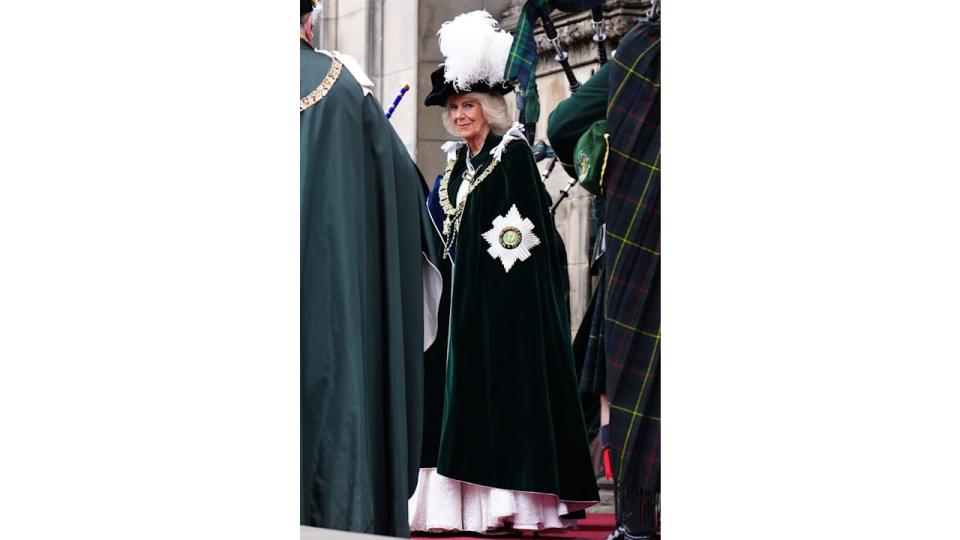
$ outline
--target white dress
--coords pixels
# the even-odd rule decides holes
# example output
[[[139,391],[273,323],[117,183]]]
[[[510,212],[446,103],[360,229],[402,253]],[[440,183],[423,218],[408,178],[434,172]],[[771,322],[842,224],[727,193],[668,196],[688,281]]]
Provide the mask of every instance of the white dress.
[[[440,475],[435,468],[420,469],[416,491],[408,503],[410,531],[430,532],[459,531],[485,532],[505,528],[535,531],[566,528],[576,524],[576,520],[563,519],[559,516],[592,506],[595,502],[560,501],[556,495],[530,492],[508,490],[476,485],[455,480]]]

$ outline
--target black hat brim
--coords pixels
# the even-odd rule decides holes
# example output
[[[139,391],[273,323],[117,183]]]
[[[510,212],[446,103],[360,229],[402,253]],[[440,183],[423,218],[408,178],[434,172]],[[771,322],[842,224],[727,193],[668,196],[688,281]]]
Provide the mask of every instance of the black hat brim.
[[[492,86],[482,82],[477,83],[471,86],[469,90],[458,91],[451,82],[445,82],[444,69],[442,66],[431,74],[432,91],[425,97],[424,104],[427,106],[446,106],[447,100],[454,95],[472,92],[477,92],[504,95],[513,91],[514,87],[511,83],[507,82],[500,83]]]

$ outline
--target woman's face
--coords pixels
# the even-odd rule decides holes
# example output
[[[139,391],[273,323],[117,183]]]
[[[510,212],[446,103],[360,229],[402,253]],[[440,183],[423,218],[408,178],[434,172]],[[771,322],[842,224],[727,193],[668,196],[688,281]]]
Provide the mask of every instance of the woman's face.
[[[490,129],[479,101],[468,95],[456,95],[449,98],[447,104],[447,113],[451,122],[456,128],[460,137],[466,140],[475,139],[479,137],[485,138]]]

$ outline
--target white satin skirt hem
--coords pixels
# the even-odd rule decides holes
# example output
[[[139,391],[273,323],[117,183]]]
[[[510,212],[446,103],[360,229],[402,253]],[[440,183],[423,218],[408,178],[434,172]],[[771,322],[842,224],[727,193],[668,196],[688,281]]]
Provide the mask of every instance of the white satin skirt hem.
[[[420,469],[416,491],[408,502],[410,531],[426,532],[468,531],[481,533],[507,529],[537,531],[568,528],[576,524],[576,520],[563,519],[559,516],[592,506],[596,501],[563,501],[553,494],[507,490],[463,482],[440,475],[435,468]]]

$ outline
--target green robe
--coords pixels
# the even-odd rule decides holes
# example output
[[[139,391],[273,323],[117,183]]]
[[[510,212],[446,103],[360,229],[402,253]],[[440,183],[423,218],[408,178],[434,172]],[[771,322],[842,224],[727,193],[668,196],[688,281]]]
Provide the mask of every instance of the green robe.
[[[437,463],[438,474],[465,482],[504,489],[554,494],[564,501],[598,501],[598,494],[585,433],[570,342],[569,319],[563,296],[561,273],[548,198],[528,144],[514,140],[507,145],[501,163],[468,197],[455,247],[447,355],[445,403]],[[481,235],[493,227],[494,217],[506,215],[514,204],[522,217],[530,220],[540,244],[532,248],[528,259],[516,262],[509,271],[488,253],[489,244]],[[461,148],[450,178],[449,199],[455,201],[465,167],[465,147]],[[478,178],[491,160],[490,152],[502,138],[491,135],[474,161]],[[436,206],[431,208],[436,223]]]
[[[374,96],[366,96],[345,66],[328,95],[300,115],[301,221],[301,525],[408,537],[407,502],[416,485],[422,433],[424,322],[424,259],[422,235],[432,229],[425,213],[423,180]],[[331,59],[301,42],[301,98],[319,86],[331,65]]]
[[[595,122],[606,118],[609,78],[612,62],[607,62],[586,82],[573,94],[559,103],[549,116],[547,128],[547,136],[561,164],[570,176],[574,178],[578,175],[573,167],[575,147],[580,137]]]

